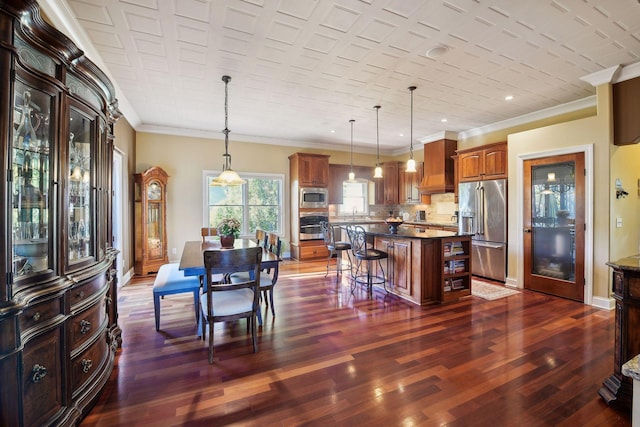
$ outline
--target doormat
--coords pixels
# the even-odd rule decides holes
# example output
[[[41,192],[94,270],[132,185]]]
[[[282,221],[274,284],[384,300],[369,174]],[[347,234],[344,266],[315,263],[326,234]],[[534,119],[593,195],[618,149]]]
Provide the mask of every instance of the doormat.
[[[474,279],[472,279],[472,295],[485,299],[490,300],[494,300],[521,293],[519,291],[501,286],[491,284]]]

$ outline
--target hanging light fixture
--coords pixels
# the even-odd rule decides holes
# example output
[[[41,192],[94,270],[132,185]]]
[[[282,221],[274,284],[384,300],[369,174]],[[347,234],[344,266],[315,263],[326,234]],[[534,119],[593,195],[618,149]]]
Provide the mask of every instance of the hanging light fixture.
[[[379,151],[379,120],[378,115],[380,107],[381,108],[380,104],[373,107],[376,111],[376,137],[377,157],[377,161],[376,166],[374,172],[374,178],[381,178],[383,177],[382,172],[382,168],[380,164]]]
[[[231,79],[231,76],[224,75],[221,80],[225,83],[225,129],[222,131],[225,136],[225,149],[223,170],[219,176],[211,181],[211,186],[228,186],[241,185],[247,183],[231,167],[231,156],[228,152],[229,136],[230,131],[228,128],[228,84]]]
[[[353,170],[353,126],[355,121],[356,120],[353,119],[349,120],[349,121],[351,125],[351,164],[350,171],[348,175],[348,180],[352,182],[353,181],[355,180],[355,174]]]
[[[410,157],[407,163],[405,172],[416,172],[416,163],[413,157],[413,91],[418,87],[414,86],[410,86],[409,89],[411,96],[411,109],[410,132]]]

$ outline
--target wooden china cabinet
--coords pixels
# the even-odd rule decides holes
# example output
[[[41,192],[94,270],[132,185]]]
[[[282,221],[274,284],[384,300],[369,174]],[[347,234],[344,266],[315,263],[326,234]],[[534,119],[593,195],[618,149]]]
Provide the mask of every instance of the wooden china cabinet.
[[[117,251],[110,246],[112,231],[111,223],[113,126],[119,115],[113,88],[107,77],[65,36],[43,21],[35,0],[0,0],[0,139],[2,160],[0,198],[1,220],[0,261],[5,273],[0,278],[0,426],[76,425],[87,414],[112,372],[116,350],[122,341],[117,322],[115,258]]]
[[[152,167],[143,172],[134,175],[135,185],[134,195],[135,199],[135,263],[134,270],[135,274],[145,275],[151,272],[157,272],[162,265],[168,263],[168,257],[166,227],[166,189],[168,174],[162,169],[158,167]]]

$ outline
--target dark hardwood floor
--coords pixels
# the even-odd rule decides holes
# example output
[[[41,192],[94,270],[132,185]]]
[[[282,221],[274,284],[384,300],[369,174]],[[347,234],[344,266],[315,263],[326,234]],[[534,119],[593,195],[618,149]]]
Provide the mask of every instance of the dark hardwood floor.
[[[459,302],[420,308],[377,290],[371,299],[359,288],[352,295],[348,282],[336,283],[335,274],[324,279],[324,263],[301,263],[285,261],[275,291],[276,317],[268,313],[259,336],[259,352],[254,355],[244,321],[216,326],[215,364],[207,364],[207,344],[197,338],[191,294],[166,296],[161,302],[161,332],[155,332],[151,289],[154,277],[136,277],[120,291],[118,300],[123,342],[111,380],[82,426],[215,426],[232,425],[291,426],[295,425],[444,426],[631,426],[630,413],[609,408],[596,394],[604,379],[613,372],[614,312],[596,309],[579,303],[529,291],[494,301],[471,297]]]

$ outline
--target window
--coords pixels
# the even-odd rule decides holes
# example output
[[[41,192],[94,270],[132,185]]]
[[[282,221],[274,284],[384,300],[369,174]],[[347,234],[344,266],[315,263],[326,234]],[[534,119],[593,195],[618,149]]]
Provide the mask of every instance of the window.
[[[203,180],[204,206],[203,225],[209,227],[215,227],[224,218],[231,217],[239,219],[242,225],[241,236],[253,236],[256,228],[261,228],[268,231],[274,231],[282,236],[284,228],[284,175],[278,174],[261,174],[243,173],[241,177],[248,182],[240,186],[210,186],[210,182],[219,175],[219,172],[205,171]]]
[[[368,209],[369,205],[368,200],[368,194],[369,182],[366,180],[356,180],[355,182],[345,181],[343,183],[343,203],[339,207],[338,215],[353,215],[357,214],[364,215],[368,214]]]

